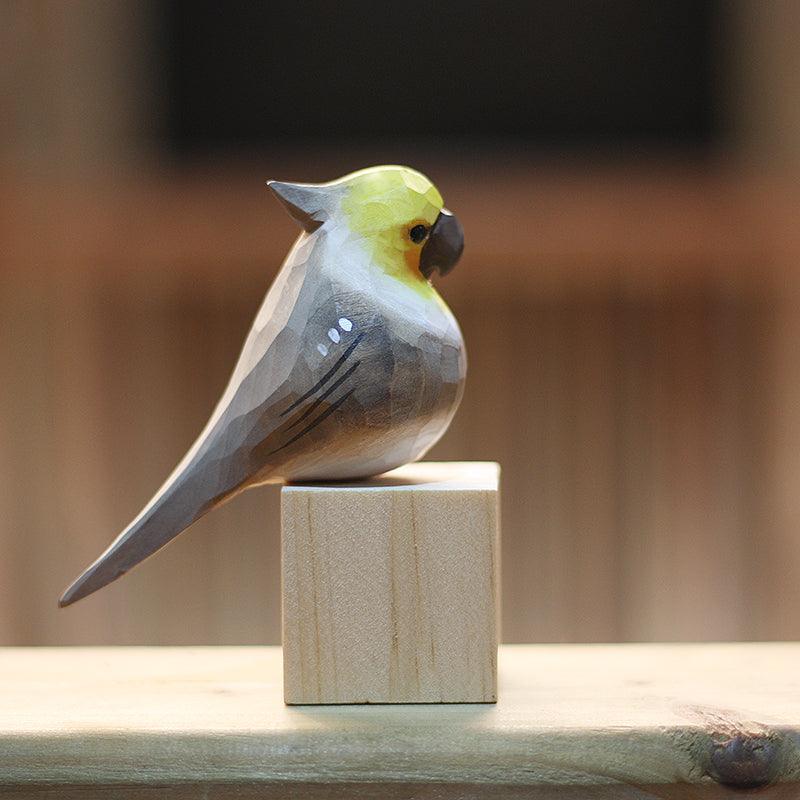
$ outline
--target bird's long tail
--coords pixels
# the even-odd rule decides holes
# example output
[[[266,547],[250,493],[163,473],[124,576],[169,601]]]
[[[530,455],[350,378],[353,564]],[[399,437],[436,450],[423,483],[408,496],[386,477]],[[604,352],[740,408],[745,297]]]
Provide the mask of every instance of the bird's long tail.
[[[103,554],[70,585],[58,601],[62,608],[83,598],[117,579],[168,543],[207,512],[234,496],[243,488],[231,480],[220,480],[220,463],[195,462],[182,469],[179,468],[133,522],[128,525]]]

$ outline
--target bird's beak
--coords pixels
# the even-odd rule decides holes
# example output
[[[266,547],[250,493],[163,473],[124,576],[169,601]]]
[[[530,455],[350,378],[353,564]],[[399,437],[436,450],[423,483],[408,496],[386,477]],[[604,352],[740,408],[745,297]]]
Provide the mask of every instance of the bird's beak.
[[[431,229],[427,240],[422,249],[420,259],[420,272],[429,279],[435,269],[441,275],[446,275],[457,263],[464,249],[464,243],[463,228],[455,215],[448,210],[443,208]]]

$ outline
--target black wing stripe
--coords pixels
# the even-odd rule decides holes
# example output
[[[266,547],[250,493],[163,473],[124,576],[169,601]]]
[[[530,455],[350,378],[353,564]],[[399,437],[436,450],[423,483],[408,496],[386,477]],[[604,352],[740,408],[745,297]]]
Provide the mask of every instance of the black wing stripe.
[[[286,430],[290,430],[299,424],[303,420],[313,413],[319,405],[339,387],[357,368],[362,361],[358,360],[350,367],[313,402]]]
[[[268,457],[291,445],[303,436],[312,430],[333,413],[353,394],[356,388],[351,388],[310,423],[298,433],[282,445],[268,453]]]
[[[323,387],[345,362],[356,348],[366,333],[362,331],[348,347],[342,355],[326,374],[309,390],[289,406],[285,411],[281,412],[280,416],[284,416],[292,411]]]

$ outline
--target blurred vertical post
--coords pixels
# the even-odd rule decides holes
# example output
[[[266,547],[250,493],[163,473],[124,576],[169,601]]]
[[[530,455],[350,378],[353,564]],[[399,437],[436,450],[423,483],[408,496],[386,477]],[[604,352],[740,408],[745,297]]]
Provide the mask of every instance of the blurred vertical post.
[[[776,262],[762,265],[775,276],[770,312],[771,321],[766,330],[764,371],[767,390],[762,401],[765,441],[764,491],[754,533],[761,537],[754,546],[756,571],[752,604],[754,613],[752,636],[761,639],[800,637],[800,490],[800,292],[800,268],[796,258],[800,248],[800,191],[800,59],[800,4],[792,0],[743,0],[731,5],[732,57],[728,65],[728,100],[736,151],[745,168],[768,179],[775,207],[786,211],[763,221]]]
[[[23,3],[5,3],[0,11],[0,85],[5,102],[0,122],[0,164],[52,174],[78,175],[102,165],[126,165],[148,155],[148,140],[153,128],[154,110],[158,103],[157,83],[146,73],[155,66],[153,54],[145,51],[153,43],[150,33],[152,4],[148,2],[129,3],[122,0],[74,0],[68,3],[29,0]]]

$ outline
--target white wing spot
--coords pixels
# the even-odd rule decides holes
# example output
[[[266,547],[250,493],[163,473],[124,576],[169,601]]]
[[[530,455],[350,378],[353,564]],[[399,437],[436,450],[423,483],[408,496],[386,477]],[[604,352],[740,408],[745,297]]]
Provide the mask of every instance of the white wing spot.
[[[339,332],[335,328],[331,328],[328,332],[328,336],[332,342],[337,343],[339,342],[341,338]]]
[[[346,332],[350,332],[353,327],[353,323],[349,319],[345,318],[340,318],[338,321],[339,327]]]
[[[321,343],[317,345],[317,349],[320,353],[322,356],[326,356],[328,353],[328,349],[325,345]]]

